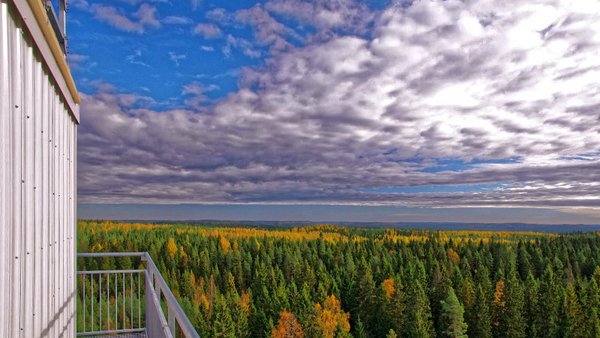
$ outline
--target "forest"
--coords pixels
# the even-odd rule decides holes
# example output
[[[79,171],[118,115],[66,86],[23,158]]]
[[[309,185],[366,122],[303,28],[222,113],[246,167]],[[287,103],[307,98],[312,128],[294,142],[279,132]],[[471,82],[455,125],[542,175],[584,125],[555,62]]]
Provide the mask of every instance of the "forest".
[[[183,225],[127,223],[104,221],[80,221],[78,227],[78,252],[148,251],[201,337],[515,337],[600,337],[600,233],[553,234],[528,232],[438,231],[383,229],[368,229],[322,225],[283,228],[227,226],[223,224],[203,224]],[[78,260],[79,270],[112,269],[134,269],[141,263],[128,257]],[[82,317],[78,315],[78,326],[82,326]]]

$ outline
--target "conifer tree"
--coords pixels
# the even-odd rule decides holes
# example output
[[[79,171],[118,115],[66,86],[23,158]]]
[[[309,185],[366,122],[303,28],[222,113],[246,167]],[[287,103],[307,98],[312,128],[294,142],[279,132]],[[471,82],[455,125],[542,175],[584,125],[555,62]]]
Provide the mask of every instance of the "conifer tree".
[[[502,329],[506,337],[512,337],[517,338],[526,336],[526,324],[524,316],[524,292],[520,282],[513,273],[513,277],[509,281],[507,285],[506,296],[506,306],[504,314],[505,318]]]
[[[213,321],[212,334],[213,337],[226,338],[235,338],[236,336],[235,326],[230,313],[226,302],[223,296],[217,295],[216,299],[215,299],[213,315],[214,317]]]
[[[587,322],[586,327],[588,328],[589,336],[594,337],[600,337],[600,289],[599,289],[595,279],[591,278],[588,283],[585,308],[587,315]]]
[[[473,321],[469,323],[468,330],[468,335],[471,337],[475,337],[488,338],[492,337],[492,322],[488,296],[484,290],[483,285],[479,285],[476,289],[475,296],[475,300],[473,310]]]
[[[537,321],[531,319],[536,317],[537,313],[539,310],[539,284],[533,275],[529,273],[526,280],[525,285],[525,291],[524,316],[527,320],[526,327],[526,336],[531,338],[535,338],[540,337],[538,325]]]
[[[435,334],[432,321],[429,300],[419,282],[417,281],[408,287],[407,318],[404,333],[409,337],[433,337]]]
[[[440,333],[442,337],[461,338],[467,338],[467,325],[464,320],[464,308],[460,303],[455,293],[454,289],[451,286],[448,291],[448,295],[446,299],[441,301],[441,316],[440,320],[441,324]]]
[[[367,334],[363,323],[360,317],[359,316],[353,328],[353,332],[354,338],[367,338]]]
[[[540,299],[539,308],[535,320],[540,331],[540,336],[545,337],[557,337],[561,336],[560,327],[560,311],[562,307],[562,289],[558,282],[550,265],[547,266],[542,278],[540,286]]]
[[[575,287],[573,283],[568,283],[565,292],[564,304],[563,305],[565,318],[564,319],[564,331],[565,337],[581,338],[585,337],[585,318],[579,302]]]

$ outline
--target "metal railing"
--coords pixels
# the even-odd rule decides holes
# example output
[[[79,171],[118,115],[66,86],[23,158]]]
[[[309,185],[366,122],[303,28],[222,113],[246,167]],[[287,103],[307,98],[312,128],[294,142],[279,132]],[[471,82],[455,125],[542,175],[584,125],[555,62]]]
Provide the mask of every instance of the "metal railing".
[[[124,252],[122,253],[79,253],[77,258],[107,258],[111,257],[120,258],[139,258],[143,269],[101,270],[78,271],[78,328],[77,336],[93,336],[119,334],[135,335],[153,337],[200,337],[197,333],[169,288],[150,256],[147,252]]]
[[[49,21],[53,29],[64,54],[68,53],[67,52],[66,24],[67,0],[41,0],[43,5],[45,6]],[[55,8],[54,3],[57,2],[57,8]]]

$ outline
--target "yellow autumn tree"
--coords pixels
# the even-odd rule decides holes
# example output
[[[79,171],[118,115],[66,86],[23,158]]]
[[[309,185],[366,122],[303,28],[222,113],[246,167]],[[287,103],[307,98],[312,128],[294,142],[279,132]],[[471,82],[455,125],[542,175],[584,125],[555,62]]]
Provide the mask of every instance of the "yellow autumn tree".
[[[177,253],[178,251],[178,248],[176,244],[174,239],[171,237],[169,237],[167,241],[167,247],[166,245],[167,253],[172,259]]]
[[[341,308],[340,302],[333,294],[324,301],[322,307],[320,303],[315,304],[315,310],[318,328],[322,329],[323,337],[328,338],[334,338],[338,329],[344,332],[349,332],[350,330],[349,317],[350,315],[344,312]]]
[[[280,315],[277,326],[272,329],[271,336],[273,338],[303,338],[303,332],[302,327],[298,321],[293,313],[284,310]]]
[[[219,239],[219,243],[221,250],[225,253],[227,253],[231,246],[229,241],[223,236],[222,235]]]

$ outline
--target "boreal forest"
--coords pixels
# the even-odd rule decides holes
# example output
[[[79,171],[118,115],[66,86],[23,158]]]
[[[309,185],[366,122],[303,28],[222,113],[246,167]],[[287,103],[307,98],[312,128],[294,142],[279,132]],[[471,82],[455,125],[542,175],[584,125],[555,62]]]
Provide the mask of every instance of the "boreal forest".
[[[122,223],[103,221],[80,221],[78,231],[78,252],[145,251],[149,253],[192,323],[202,337],[548,337],[600,337],[600,233],[561,234],[524,232],[442,231],[368,229],[321,225],[297,227],[245,227],[222,224],[181,225]],[[135,269],[142,263],[136,258],[103,258],[79,259],[79,270]],[[90,306],[76,318],[80,328],[84,323],[84,313],[92,318],[90,311],[103,312],[115,302],[110,296],[108,301]],[[94,287],[89,280],[78,282],[79,303],[83,293],[91,294]],[[136,321],[125,314],[108,325],[118,325],[119,321]],[[135,292],[130,292],[128,298],[136,298]]]

